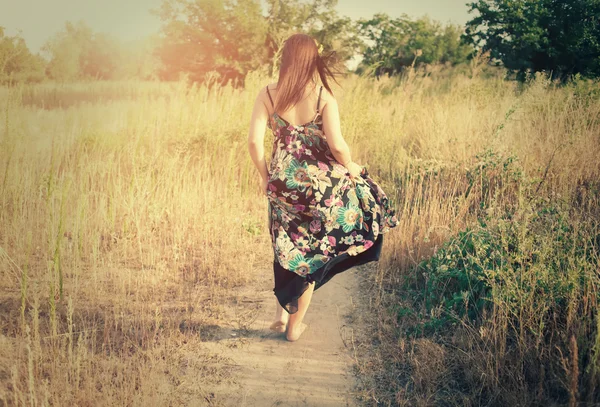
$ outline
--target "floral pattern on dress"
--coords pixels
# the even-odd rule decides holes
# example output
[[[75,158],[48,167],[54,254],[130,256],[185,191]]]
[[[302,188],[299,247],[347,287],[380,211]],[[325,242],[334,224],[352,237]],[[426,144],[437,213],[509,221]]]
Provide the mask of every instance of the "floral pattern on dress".
[[[273,150],[270,163],[267,193],[269,205],[269,225],[275,258],[282,267],[304,277],[318,270],[335,257],[345,253],[355,256],[365,251],[373,245],[379,234],[385,233],[398,224],[398,219],[383,190],[368,174],[367,169],[363,167],[360,176],[352,178],[347,169],[334,158],[322,129],[322,116],[318,113],[313,121],[300,126],[294,126],[274,112],[267,125],[274,133]]]

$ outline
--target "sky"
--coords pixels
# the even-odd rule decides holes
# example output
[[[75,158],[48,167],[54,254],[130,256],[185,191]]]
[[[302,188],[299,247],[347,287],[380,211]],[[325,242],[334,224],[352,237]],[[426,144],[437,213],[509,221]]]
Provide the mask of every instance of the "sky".
[[[15,35],[19,30],[31,51],[38,52],[46,41],[55,33],[62,30],[66,21],[76,22],[83,19],[94,31],[110,34],[124,40],[136,40],[158,32],[160,27],[160,20],[150,13],[149,9],[156,8],[161,4],[161,0],[0,0],[0,26],[5,27],[7,35]],[[419,17],[426,14],[436,20],[447,23],[463,24],[470,18],[466,4],[468,0],[338,0],[337,10],[339,14],[353,19],[368,18],[379,12],[386,13],[393,17],[397,17],[405,13],[413,17]]]

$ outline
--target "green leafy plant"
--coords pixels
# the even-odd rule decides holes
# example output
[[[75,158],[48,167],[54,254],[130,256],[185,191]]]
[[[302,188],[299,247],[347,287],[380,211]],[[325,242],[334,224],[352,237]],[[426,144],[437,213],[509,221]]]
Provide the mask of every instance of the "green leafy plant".
[[[482,225],[473,229],[468,229],[461,232],[442,247],[430,258],[420,263],[413,273],[408,276],[405,287],[413,300],[421,303],[423,315],[432,317],[430,321],[424,321],[421,326],[415,326],[414,333],[422,333],[443,328],[454,323],[459,319],[465,317],[471,320],[478,320],[481,316],[484,308],[490,304],[490,286],[488,282],[488,276],[502,267],[504,256],[497,235]]]

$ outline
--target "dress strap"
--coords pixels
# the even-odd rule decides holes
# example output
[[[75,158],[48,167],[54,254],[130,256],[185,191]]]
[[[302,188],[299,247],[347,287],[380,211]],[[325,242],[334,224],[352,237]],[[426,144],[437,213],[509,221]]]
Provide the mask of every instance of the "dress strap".
[[[323,87],[322,85],[320,88],[318,99],[317,106],[316,112],[317,110],[317,114],[319,113],[320,105],[321,95]]]
[[[268,88],[268,85],[266,88],[267,93],[273,107],[274,109],[274,105],[273,100],[271,96],[270,92]]]

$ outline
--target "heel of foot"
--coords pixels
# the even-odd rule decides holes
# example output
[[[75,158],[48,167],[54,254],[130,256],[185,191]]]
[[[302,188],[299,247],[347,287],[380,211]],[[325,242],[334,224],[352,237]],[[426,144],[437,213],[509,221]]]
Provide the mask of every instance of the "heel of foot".
[[[270,327],[270,330],[280,333],[282,333],[286,332],[287,324],[281,321],[276,321],[272,323]]]
[[[293,342],[297,341],[307,328],[308,326],[303,323],[294,330],[289,330],[286,334],[286,339],[291,342]]]

